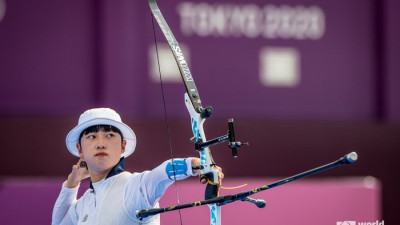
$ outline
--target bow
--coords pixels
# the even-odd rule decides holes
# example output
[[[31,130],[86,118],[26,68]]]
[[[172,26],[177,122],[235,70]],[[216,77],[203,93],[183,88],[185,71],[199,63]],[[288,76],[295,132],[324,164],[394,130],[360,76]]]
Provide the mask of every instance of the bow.
[[[210,225],[221,225],[221,214],[220,207],[227,204],[240,200],[252,203],[261,208],[266,207],[266,202],[261,199],[254,199],[248,197],[252,195],[317,173],[336,167],[350,164],[356,161],[358,156],[354,151],[335,161],[319,167],[258,188],[238,193],[233,195],[219,196],[219,188],[218,171],[214,168],[215,164],[209,147],[223,142],[228,141],[228,145],[232,152],[233,157],[237,158],[237,150],[243,145],[248,143],[236,142],[233,124],[233,119],[228,119],[228,134],[207,141],[203,127],[205,120],[211,115],[213,111],[212,107],[208,106],[204,108],[201,103],[200,97],[192,75],[180,47],[157,5],[156,0],[148,0],[153,17],[157,22],[163,33],[171,49],[176,61],[182,77],[186,90],[184,97],[185,104],[191,117],[191,125],[194,137],[190,140],[195,143],[195,149],[199,152],[201,162],[200,166],[193,169],[200,169],[201,176],[200,178],[202,183],[207,183],[204,201],[198,201],[190,203],[162,208],[146,209],[137,211],[136,215],[140,220],[146,217],[157,214],[187,208],[208,205],[210,212]]]
[[[180,47],[168,25],[163,16],[155,0],[148,0],[148,1],[153,17],[157,22],[171,49],[177,63],[183,81],[187,92],[184,95],[184,101],[191,118],[191,125],[194,137],[190,140],[195,143],[195,148],[200,154],[201,165],[197,168],[193,169],[200,169],[200,181],[207,184],[205,192],[205,199],[207,200],[217,197],[219,192],[219,187],[218,172],[214,166],[216,165],[214,161],[209,147],[221,143],[225,141],[229,141],[229,146],[232,150],[233,157],[237,157],[237,149],[241,147],[243,144],[235,139],[233,123],[233,119],[228,119],[228,134],[211,140],[207,141],[203,127],[205,120],[212,114],[213,110],[211,106],[203,107],[198,90],[195,84],[193,77]],[[216,204],[209,204],[211,225],[219,225],[221,220],[220,207]]]

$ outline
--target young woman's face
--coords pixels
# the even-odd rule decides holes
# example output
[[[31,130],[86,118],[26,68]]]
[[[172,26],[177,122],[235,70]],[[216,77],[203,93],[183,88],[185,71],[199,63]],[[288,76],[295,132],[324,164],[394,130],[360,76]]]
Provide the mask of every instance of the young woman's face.
[[[88,133],[83,135],[81,139],[81,144],[78,143],[77,145],[80,155],[84,160],[86,162],[90,172],[98,173],[98,174],[107,172],[116,165],[119,161],[122,153],[125,151],[126,141],[124,140],[121,141],[121,137],[119,133],[111,131],[101,131]]]

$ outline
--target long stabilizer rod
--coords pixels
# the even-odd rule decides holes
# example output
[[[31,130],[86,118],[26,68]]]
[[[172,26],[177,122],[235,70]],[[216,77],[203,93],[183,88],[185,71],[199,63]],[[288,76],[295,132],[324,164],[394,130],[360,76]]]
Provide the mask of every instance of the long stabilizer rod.
[[[187,208],[200,206],[210,204],[214,204],[223,205],[231,203],[239,200],[244,201],[250,202],[261,208],[265,207],[265,201],[261,199],[253,199],[248,197],[260,192],[297,180],[332,168],[349,164],[353,163],[357,160],[358,156],[356,152],[352,152],[335,161],[330,163],[310,170],[275,182],[268,185],[265,185],[258,188],[232,195],[221,196],[207,200],[194,202],[180,205],[173,206],[162,208],[156,208],[136,211],[136,217],[141,220],[146,217],[166,212]]]

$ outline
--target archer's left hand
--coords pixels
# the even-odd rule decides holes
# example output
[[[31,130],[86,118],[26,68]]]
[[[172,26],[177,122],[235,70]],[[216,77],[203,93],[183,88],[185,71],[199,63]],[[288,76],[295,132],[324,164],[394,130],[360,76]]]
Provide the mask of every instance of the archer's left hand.
[[[218,182],[220,186],[222,180],[224,177],[224,175],[222,171],[222,168],[218,166],[214,166],[213,169],[214,171],[215,169],[218,173]],[[193,158],[191,163],[192,167],[199,167],[201,163],[199,158]],[[193,172],[194,174],[198,173],[197,174],[201,179],[201,173],[200,169],[194,169]],[[201,180],[201,183],[207,183],[207,180]]]

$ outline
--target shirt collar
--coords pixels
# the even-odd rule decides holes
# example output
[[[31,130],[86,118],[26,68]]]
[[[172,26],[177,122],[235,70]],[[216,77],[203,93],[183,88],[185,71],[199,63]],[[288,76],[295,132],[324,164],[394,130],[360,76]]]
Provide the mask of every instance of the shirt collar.
[[[124,157],[121,157],[120,161],[114,166],[108,174],[105,179],[107,179],[114,176],[119,174],[120,173],[124,171]],[[94,189],[91,180],[90,182],[90,189]]]

